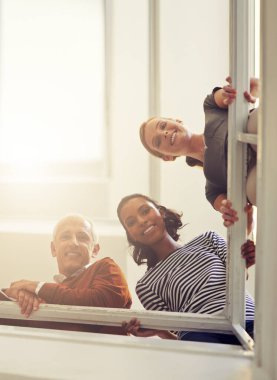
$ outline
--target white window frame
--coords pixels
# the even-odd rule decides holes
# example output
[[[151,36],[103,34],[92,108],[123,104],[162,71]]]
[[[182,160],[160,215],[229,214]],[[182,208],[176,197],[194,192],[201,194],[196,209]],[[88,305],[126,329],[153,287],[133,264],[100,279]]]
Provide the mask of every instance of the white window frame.
[[[82,323],[120,326],[122,321],[136,316],[145,328],[152,328],[176,330],[190,330],[231,333],[235,334],[246,351],[253,354],[253,341],[243,328],[244,322],[245,293],[244,291],[245,271],[243,260],[239,258],[240,245],[244,240],[245,236],[241,231],[245,230],[246,223],[235,226],[229,238],[229,245],[232,252],[228,259],[229,273],[227,285],[227,311],[219,315],[162,312],[150,311],[136,311],[121,309],[97,308],[55,305],[41,305],[40,309],[28,319],[37,320]],[[248,52],[248,33],[244,27],[248,28],[248,4],[249,0],[230,0],[230,5],[232,17],[232,29],[233,52],[232,71],[235,79],[234,82],[238,89],[243,89],[248,80],[248,70],[240,72],[241,78],[234,75],[240,67],[245,67],[248,60],[248,55],[241,52]],[[228,148],[231,161],[231,174],[229,184],[229,194],[237,199],[234,203],[236,208],[244,203],[243,197],[239,198],[235,195],[233,178],[243,183],[243,173],[234,171],[235,167],[243,165],[237,165],[231,152],[236,152],[240,149],[239,159],[243,162],[243,156],[242,149],[238,148],[236,140],[229,137],[229,141],[233,139],[233,144]],[[149,7],[150,21],[156,25],[151,31],[151,41],[158,41],[158,34],[157,19],[159,15],[159,0],[149,0]],[[24,319],[18,312],[17,306],[10,302],[1,302],[1,318]],[[242,130],[242,124],[246,119],[246,109],[238,109],[233,106],[233,116],[237,123],[237,130]],[[158,97],[153,92],[149,108],[155,111],[159,109]],[[153,43],[151,56],[158,63],[158,51]],[[159,80],[157,76],[150,81],[158,90]],[[237,36],[242,34],[247,36],[242,42]],[[240,235],[238,242],[234,241],[235,235]]]

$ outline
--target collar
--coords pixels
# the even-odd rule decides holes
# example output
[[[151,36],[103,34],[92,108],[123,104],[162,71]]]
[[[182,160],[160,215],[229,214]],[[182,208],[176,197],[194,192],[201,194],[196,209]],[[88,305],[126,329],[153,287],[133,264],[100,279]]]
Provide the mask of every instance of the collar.
[[[88,264],[74,272],[72,275],[68,276],[68,277],[61,273],[55,274],[53,277],[54,281],[59,284],[61,284],[64,280],[78,276],[79,274],[88,268],[92,265],[92,263],[88,263]]]

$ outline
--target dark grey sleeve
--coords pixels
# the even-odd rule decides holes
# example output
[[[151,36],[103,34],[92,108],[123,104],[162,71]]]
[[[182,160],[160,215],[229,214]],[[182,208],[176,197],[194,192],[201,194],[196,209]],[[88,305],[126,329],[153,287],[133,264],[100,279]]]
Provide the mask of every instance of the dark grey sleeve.
[[[217,186],[213,185],[210,181],[206,180],[205,192],[207,200],[211,203],[212,207],[213,205],[215,200],[220,194],[224,194],[225,192],[222,188]]]

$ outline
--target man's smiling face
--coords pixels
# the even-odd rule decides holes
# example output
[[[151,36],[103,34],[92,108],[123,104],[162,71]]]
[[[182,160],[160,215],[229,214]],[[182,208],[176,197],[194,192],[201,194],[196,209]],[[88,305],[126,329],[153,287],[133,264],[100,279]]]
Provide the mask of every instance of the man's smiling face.
[[[78,216],[70,216],[65,218],[57,225],[54,236],[54,239],[51,244],[52,256],[57,258],[59,272],[68,277],[69,276],[89,263],[92,255],[97,252],[99,248],[98,244],[94,244],[92,232],[92,227],[88,221]]]

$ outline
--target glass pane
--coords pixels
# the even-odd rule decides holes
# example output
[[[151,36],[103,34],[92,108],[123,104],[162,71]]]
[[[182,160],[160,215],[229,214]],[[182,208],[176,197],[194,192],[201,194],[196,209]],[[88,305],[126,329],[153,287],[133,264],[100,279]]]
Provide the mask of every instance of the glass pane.
[[[0,156],[1,163],[12,164],[17,166],[54,163],[99,161],[103,158],[104,88],[104,9],[102,0],[3,0],[1,12],[1,49],[0,60],[1,91],[0,95],[1,103]]]

